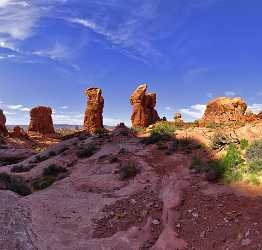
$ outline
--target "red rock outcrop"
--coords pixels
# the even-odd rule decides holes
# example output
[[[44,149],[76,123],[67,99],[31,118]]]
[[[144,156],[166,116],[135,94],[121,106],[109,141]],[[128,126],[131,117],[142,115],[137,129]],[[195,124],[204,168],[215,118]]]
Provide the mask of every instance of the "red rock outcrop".
[[[207,105],[205,112],[202,119],[200,121],[201,124],[214,123],[225,123],[235,121],[245,121],[247,120],[247,116],[245,115],[247,108],[247,104],[240,98],[234,98],[220,97],[210,101]]]
[[[43,134],[54,134],[55,132],[53,124],[52,115],[52,109],[49,107],[40,106],[33,108],[30,112],[30,118],[31,116],[30,123],[28,128],[28,132],[35,132]]]
[[[155,111],[156,101],[156,94],[154,93],[146,93],[147,89],[147,84],[143,84],[138,87],[133,93],[130,99],[130,102],[133,107],[133,112],[131,117],[132,125],[135,128],[145,128],[154,123],[160,120],[159,116],[156,110]]]
[[[22,138],[23,137],[27,137],[27,135],[23,128],[19,127],[20,126],[16,126],[13,128],[12,137]]]
[[[8,134],[8,132],[6,126],[5,127],[6,122],[6,118],[2,110],[0,108],[0,136],[7,136]]]
[[[176,124],[179,124],[180,125],[184,123],[183,119],[182,118],[182,114],[178,112],[176,112],[175,115],[174,119]]]
[[[88,98],[87,106],[85,114],[84,123],[84,129],[88,132],[92,134],[97,133],[95,132],[99,129],[103,129],[103,117],[104,99],[102,96],[102,90],[98,88],[90,88],[85,91],[85,93]]]
[[[259,113],[258,113],[257,117],[259,118],[257,119],[262,119],[262,112],[261,112]]]

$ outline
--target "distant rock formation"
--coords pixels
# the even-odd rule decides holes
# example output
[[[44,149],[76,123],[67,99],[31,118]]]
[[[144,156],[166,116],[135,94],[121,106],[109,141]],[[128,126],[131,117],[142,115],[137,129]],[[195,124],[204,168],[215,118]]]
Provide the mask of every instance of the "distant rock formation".
[[[52,115],[52,109],[49,107],[40,106],[33,108],[30,112],[30,118],[31,116],[30,123],[28,128],[28,132],[35,132],[43,134],[54,134],[55,132],[53,124]]]
[[[262,119],[262,112],[261,112],[259,113],[258,113],[257,117],[259,118],[257,119]]]
[[[16,126],[13,128],[12,137],[20,138],[25,137],[27,137],[27,135],[23,128],[19,127],[20,126]]]
[[[138,86],[138,87],[133,93],[130,99],[130,102],[133,107],[133,112],[131,117],[132,125],[135,128],[145,128],[154,123],[160,120],[159,116],[156,110],[155,111],[156,101],[156,94],[154,93],[146,93],[147,89],[147,84],[145,84]]]
[[[247,109],[247,104],[240,98],[234,98],[220,97],[210,101],[207,105],[205,112],[202,119],[200,121],[201,124],[214,123],[225,123],[235,121],[246,121],[246,118],[245,113]]]
[[[3,112],[4,111],[0,109],[0,136],[7,136],[8,134],[8,132],[6,126],[5,127],[6,122],[6,118]]]
[[[183,119],[182,118],[182,114],[178,112],[176,112],[174,118],[176,124],[180,125],[184,123]]]
[[[98,88],[90,88],[85,91],[85,93],[88,98],[87,106],[85,114],[84,123],[84,129],[88,132],[92,134],[93,134],[99,129],[103,129],[103,117],[104,99],[102,96],[102,90]]]

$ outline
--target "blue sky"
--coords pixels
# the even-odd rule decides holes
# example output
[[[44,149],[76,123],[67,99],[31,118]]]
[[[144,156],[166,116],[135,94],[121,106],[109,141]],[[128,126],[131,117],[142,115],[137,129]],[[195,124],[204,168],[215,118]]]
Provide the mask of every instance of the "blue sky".
[[[104,122],[110,125],[123,121],[129,124],[131,112],[129,97],[137,85],[146,82],[149,86],[149,91],[157,92],[158,101],[157,108],[160,116],[166,116],[171,119],[176,111],[182,112],[185,120],[194,120],[200,117],[207,102],[212,98],[218,96],[240,96],[246,100],[250,108],[257,112],[262,109],[262,29],[261,0],[90,0],[0,0],[0,105],[6,114],[8,124],[27,124],[29,120],[29,109],[38,105],[51,106],[54,110],[53,117],[56,123],[82,124],[86,101],[83,89],[94,86],[102,88],[105,99]]]

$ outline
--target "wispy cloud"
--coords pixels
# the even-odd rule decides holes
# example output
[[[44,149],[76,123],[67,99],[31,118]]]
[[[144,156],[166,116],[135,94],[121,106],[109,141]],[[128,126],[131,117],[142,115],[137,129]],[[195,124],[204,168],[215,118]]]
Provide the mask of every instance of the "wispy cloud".
[[[20,105],[5,105],[6,108],[12,110],[17,110],[25,112],[29,112],[30,110],[30,108],[26,107],[22,106],[24,105],[18,104]]]
[[[206,105],[200,104],[195,104],[197,105],[193,105],[188,108],[179,109],[181,113],[186,115],[190,117],[191,118],[196,119],[200,119],[203,115],[205,111],[206,107]]]

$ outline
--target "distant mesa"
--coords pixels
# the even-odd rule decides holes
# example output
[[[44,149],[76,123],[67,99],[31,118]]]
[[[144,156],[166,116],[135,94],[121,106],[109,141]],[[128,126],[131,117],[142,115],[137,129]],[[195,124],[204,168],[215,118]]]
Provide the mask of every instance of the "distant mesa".
[[[155,123],[160,120],[159,116],[156,110],[155,111],[156,101],[156,93],[146,93],[147,89],[147,84],[142,84],[134,91],[130,99],[130,102],[133,108],[133,112],[131,118],[132,123],[132,127],[137,128],[145,128]]]
[[[104,128],[103,123],[103,117],[104,99],[102,96],[102,90],[98,88],[90,88],[85,91],[85,93],[88,98],[87,106],[85,114],[84,123],[84,129],[88,132],[92,134],[97,133],[95,132],[99,129],[103,129]]]
[[[242,99],[238,97],[236,98],[218,97],[218,98],[212,100],[208,103],[204,114],[202,119],[200,121],[201,124],[216,123],[220,123],[235,122],[240,121],[244,122],[258,120],[257,116],[247,109],[247,105]]]
[[[28,128],[28,132],[34,132],[46,135],[47,134],[55,134],[55,130],[53,125],[52,114],[52,109],[49,107],[40,106],[33,108],[30,112],[30,123]]]
[[[3,112],[4,111],[0,109],[0,136],[6,136],[8,135],[8,131],[5,124],[6,124],[6,118]]]

